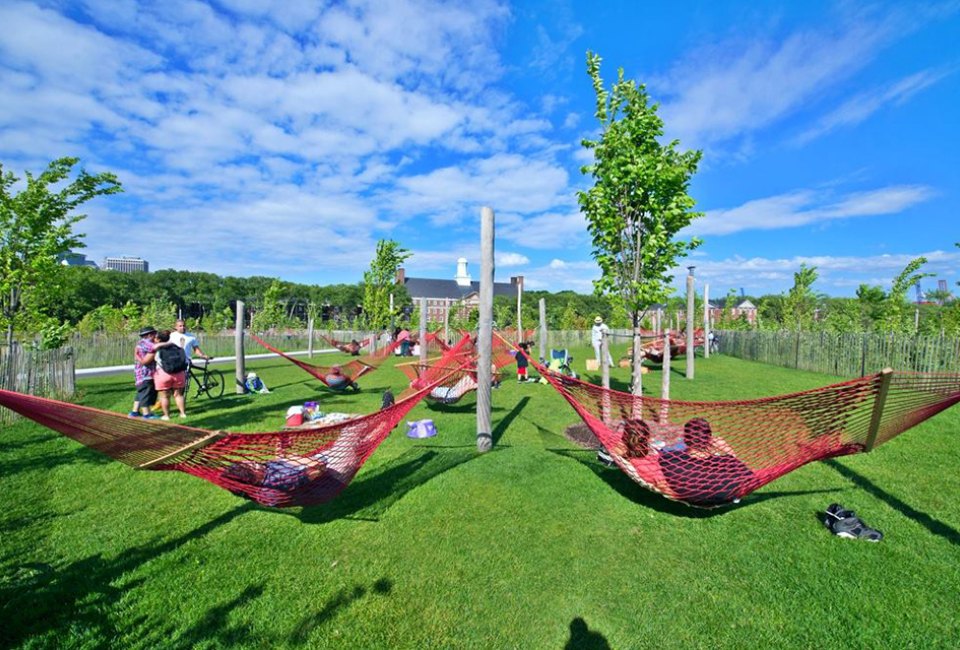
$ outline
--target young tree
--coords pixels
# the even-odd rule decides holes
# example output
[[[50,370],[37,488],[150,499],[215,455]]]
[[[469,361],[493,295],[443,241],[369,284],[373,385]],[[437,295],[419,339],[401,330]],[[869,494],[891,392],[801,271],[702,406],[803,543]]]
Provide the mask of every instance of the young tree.
[[[601,57],[588,51],[587,67],[596,95],[596,115],[602,129],[598,140],[582,140],[582,145],[593,152],[594,161],[580,170],[593,177],[594,185],[589,190],[578,192],[579,205],[587,220],[593,246],[593,256],[599,264],[603,276],[593,284],[596,295],[609,295],[612,304],[628,313],[635,332],[634,341],[633,393],[641,394],[641,345],[639,326],[648,306],[669,296],[672,277],[669,272],[681,258],[700,244],[699,240],[674,241],[676,233],[703,214],[691,210],[696,202],[686,193],[701,156],[701,151],[678,152],[679,141],[662,144],[663,122],[657,113],[657,104],[651,104],[644,86],[625,79],[623,70],[619,68],[617,81],[608,93],[600,76]]]
[[[74,233],[73,227],[86,216],[73,213],[81,205],[98,196],[122,192],[121,184],[112,173],[90,174],[82,169],[76,179],[57,190],[53,188],[67,180],[77,162],[78,158],[61,158],[50,163],[45,171],[36,177],[26,172],[26,187],[15,194],[13,189],[20,179],[0,166],[0,314],[5,322],[7,345],[11,345],[18,317],[23,309],[31,304],[32,294],[42,294],[45,286],[53,282],[59,268],[56,256],[84,246],[82,233]]]
[[[923,257],[918,257],[910,262],[894,280],[890,291],[883,302],[880,320],[878,324],[880,331],[890,333],[904,333],[913,331],[913,323],[907,310],[908,304],[906,297],[910,288],[922,279],[934,275],[930,273],[922,273],[918,270],[928,261]]]
[[[808,267],[804,264],[801,264],[800,270],[794,274],[795,282],[785,298],[784,305],[784,327],[798,331],[809,330],[813,324],[814,314],[816,308],[817,298],[811,288],[818,277],[816,267]]]
[[[395,284],[396,273],[406,259],[413,255],[408,250],[401,247],[398,242],[391,240],[380,240],[377,244],[375,256],[371,263],[369,270],[364,273],[363,310],[370,328],[379,329],[388,327],[396,313],[390,313],[390,293]],[[399,305],[395,303],[395,312]]]

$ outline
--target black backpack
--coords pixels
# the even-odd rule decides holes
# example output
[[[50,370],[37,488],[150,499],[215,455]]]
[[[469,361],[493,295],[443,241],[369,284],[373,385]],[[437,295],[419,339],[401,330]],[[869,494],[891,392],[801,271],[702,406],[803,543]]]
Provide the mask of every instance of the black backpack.
[[[185,353],[183,349],[175,345],[170,345],[158,349],[158,354],[160,365],[165,372],[169,374],[179,373],[186,370],[188,366]]]

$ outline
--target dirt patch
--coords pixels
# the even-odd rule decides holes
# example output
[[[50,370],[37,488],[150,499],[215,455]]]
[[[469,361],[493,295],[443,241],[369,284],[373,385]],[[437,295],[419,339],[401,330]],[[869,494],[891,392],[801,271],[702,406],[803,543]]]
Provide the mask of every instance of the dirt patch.
[[[600,442],[591,430],[584,423],[580,422],[567,427],[564,432],[565,437],[576,444],[587,449],[595,449],[600,446]]]

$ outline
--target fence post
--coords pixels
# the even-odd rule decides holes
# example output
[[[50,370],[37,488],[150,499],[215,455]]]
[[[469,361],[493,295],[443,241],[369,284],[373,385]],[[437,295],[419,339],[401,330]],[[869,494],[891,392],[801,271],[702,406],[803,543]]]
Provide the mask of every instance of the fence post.
[[[891,382],[893,370],[890,368],[884,368],[879,374],[879,388],[876,396],[864,451],[868,452],[873,449],[878,435],[884,408]]]
[[[861,367],[860,369],[861,373],[861,377],[865,376],[867,347],[868,345],[867,337],[867,333],[865,331],[862,335],[861,362]]]
[[[308,339],[308,357],[313,359],[314,352],[313,341],[314,323],[314,319],[311,315],[308,319],[308,329],[307,333]]]
[[[689,266],[686,281],[687,302],[686,315],[686,379],[691,380],[695,379],[695,359],[694,336],[695,317],[694,272],[694,266]]]
[[[663,347],[661,400],[660,421],[662,424],[666,424],[668,417],[668,404],[670,397],[671,352],[670,347],[670,329],[668,328],[663,330],[664,349]]]

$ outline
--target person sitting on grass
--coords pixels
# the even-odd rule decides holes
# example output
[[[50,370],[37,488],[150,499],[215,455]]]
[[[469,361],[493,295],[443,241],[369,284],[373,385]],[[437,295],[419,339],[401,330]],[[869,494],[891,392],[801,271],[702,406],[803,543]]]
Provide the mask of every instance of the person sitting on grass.
[[[351,380],[343,374],[341,365],[335,365],[330,368],[330,372],[325,375],[324,380],[328,387],[337,391],[342,391],[349,387],[355,391],[359,392],[360,388],[356,382]]]

